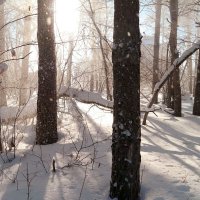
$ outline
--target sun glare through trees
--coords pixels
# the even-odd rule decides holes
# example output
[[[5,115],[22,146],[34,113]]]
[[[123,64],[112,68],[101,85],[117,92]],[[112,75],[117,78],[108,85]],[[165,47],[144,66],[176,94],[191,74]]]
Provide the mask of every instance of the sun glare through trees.
[[[200,200],[199,186],[200,182],[200,64],[200,0],[59,0],[0,0],[0,184],[0,200],[189,200]]]

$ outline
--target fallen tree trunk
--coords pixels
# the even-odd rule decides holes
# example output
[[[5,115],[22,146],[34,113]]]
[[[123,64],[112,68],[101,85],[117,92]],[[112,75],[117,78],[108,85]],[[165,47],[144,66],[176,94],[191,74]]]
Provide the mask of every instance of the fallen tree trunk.
[[[37,97],[35,96],[28,101],[26,105],[22,106],[10,106],[12,107],[5,106],[1,108],[0,109],[0,116],[2,120],[3,123],[11,123],[14,121],[19,120],[23,120],[35,117],[37,112],[37,105],[36,103]],[[65,87],[62,87],[58,93],[58,99],[62,97],[69,97],[73,98],[78,101],[83,103],[92,104],[98,105],[104,107],[111,109],[113,109],[113,101],[110,101],[105,99],[100,95],[102,94],[87,91],[74,88],[68,88],[64,86]],[[149,108],[142,106],[141,107],[141,112],[147,113],[150,112],[154,112],[160,108],[155,108],[153,107]]]
[[[113,109],[113,101],[108,101],[110,100],[104,99],[101,95],[101,94],[84,90],[82,90],[74,88],[68,88],[64,86],[65,87],[62,87],[59,93],[59,97],[58,98],[64,97],[64,96],[73,98],[78,101],[83,103],[90,104],[94,104],[111,109]],[[160,109],[161,108],[150,108],[144,107],[142,106],[140,110],[142,111],[140,112],[153,112]]]
[[[9,106],[4,106],[0,108],[0,115],[2,122],[10,123],[14,121],[15,120],[21,120],[35,117],[37,112],[36,101],[37,97],[34,97],[28,101],[26,105],[22,106],[13,106],[7,107]],[[73,98],[78,101],[83,103],[100,105],[100,106],[112,109],[113,107],[113,102],[105,99],[101,96],[101,94],[73,88],[62,87],[59,92],[57,97],[58,99],[62,97],[69,97]]]
[[[164,74],[161,79],[155,86],[152,98],[151,99],[147,106],[147,108],[151,108],[153,104],[155,101],[157,95],[160,90],[176,69],[189,57],[196,51],[199,49],[200,49],[200,41],[196,42],[198,43],[195,43],[187,50],[178,58],[177,58]],[[148,116],[148,112],[146,112],[143,119],[143,125],[146,125],[146,121]]]
[[[95,104],[108,108],[113,108],[113,101],[110,101],[105,99],[100,95],[102,94],[86,91],[87,90],[82,90],[74,88],[72,88],[62,87],[59,93],[59,94],[58,98],[66,96],[66,97],[70,97],[75,99],[83,103]]]

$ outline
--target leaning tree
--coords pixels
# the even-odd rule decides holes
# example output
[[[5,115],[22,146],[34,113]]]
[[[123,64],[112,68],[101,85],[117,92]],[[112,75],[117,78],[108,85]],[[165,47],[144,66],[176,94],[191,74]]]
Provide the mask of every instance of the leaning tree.
[[[58,138],[57,131],[57,103],[56,98],[57,100],[56,87],[56,62],[55,47],[54,24],[54,0],[38,0],[38,38],[39,58],[38,81],[38,91],[37,110],[37,114],[36,137],[36,144],[50,144],[56,142]]]
[[[200,116],[200,50],[199,53],[198,61],[197,72],[196,84],[195,89],[194,102],[193,111],[193,115],[195,115]]]
[[[139,0],[131,1],[133,0],[114,0],[114,27],[112,60],[113,64],[114,92],[113,96],[114,98],[114,116],[112,140],[112,169],[110,191],[110,197],[114,199],[115,198],[119,200],[136,200],[138,197],[140,189],[140,161],[141,163],[140,148],[141,133],[140,126],[140,53],[140,43],[141,41],[139,27]]]

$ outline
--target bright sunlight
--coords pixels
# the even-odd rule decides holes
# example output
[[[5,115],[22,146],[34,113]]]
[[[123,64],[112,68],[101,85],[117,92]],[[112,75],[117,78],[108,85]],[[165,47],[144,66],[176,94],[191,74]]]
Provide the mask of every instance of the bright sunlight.
[[[54,28],[58,28],[60,33],[70,34],[76,32],[77,32],[78,28],[80,15],[79,12],[79,0],[56,0],[55,3],[55,9],[56,13],[55,15],[56,23],[56,27]]]

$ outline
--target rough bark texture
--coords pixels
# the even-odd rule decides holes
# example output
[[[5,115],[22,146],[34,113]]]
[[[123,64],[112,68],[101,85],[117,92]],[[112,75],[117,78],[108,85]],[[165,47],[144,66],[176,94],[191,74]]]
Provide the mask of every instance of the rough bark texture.
[[[36,138],[36,142],[39,144],[48,144],[56,142],[58,138],[57,133],[57,106],[56,97],[57,99],[56,92],[56,61],[54,39],[55,41],[54,30],[54,0],[38,0],[38,36],[39,58],[38,81],[38,92],[37,111],[37,115]]]
[[[114,34],[113,38],[114,42],[113,47],[113,58],[112,56],[113,64],[114,88],[114,114],[112,146],[112,169],[110,191],[110,197],[120,200],[137,200],[140,190],[140,161],[141,163],[140,148],[141,133],[140,126],[140,43],[139,20],[139,1],[125,0],[114,0]]]
[[[171,29],[169,42],[170,46],[171,56],[171,65],[178,56],[177,45],[177,34],[178,16],[178,0],[170,0],[170,6],[171,24]],[[173,103],[174,115],[177,116],[181,116],[181,92],[180,81],[179,72],[179,68],[176,68],[173,75],[173,81],[172,79],[173,87]]]
[[[172,77],[170,77],[167,82],[166,93],[167,91],[166,98],[166,105],[169,109],[170,108],[174,109],[174,105],[172,101],[173,93],[173,86],[172,79],[173,81]]]
[[[196,80],[195,95],[194,102],[193,111],[193,115],[197,115],[200,116],[200,50],[199,52],[199,56],[197,70],[197,76]]]
[[[194,94],[193,93],[193,82],[192,71],[193,67],[192,58],[189,58],[187,67],[188,71],[187,69],[188,73],[188,80],[189,78],[188,83],[188,87],[190,95]]]
[[[196,84],[197,76],[197,71],[199,62],[198,58],[199,60],[199,52],[196,52],[195,54],[195,58],[194,73],[193,88],[193,97],[195,97]]]
[[[158,74],[159,72],[159,55],[160,39],[160,28],[161,12],[161,0],[157,0],[156,6],[155,27],[154,44],[154,48],[153,65],[153,78],[152,89],[153,91],[156,84],[159,80]],[[157,95],[155,102],[156,104],[158,101],[158,97]]]
[[[0,155],[3,151],[3,145],[2,140],[1,127],[1,117],[0,120]]]

